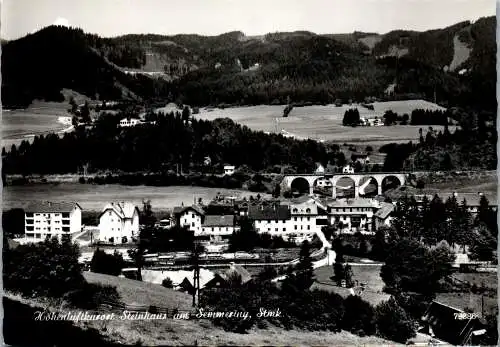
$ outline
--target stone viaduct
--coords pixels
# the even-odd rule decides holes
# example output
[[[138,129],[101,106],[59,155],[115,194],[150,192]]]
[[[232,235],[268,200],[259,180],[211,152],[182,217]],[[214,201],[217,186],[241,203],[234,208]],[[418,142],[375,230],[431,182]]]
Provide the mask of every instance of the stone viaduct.
[[[298,182],[303,185],[307,182],[309,189],[309,194],[312,195],[315,184],[320,179],[329,181],[331,183],[334,199],[336,196],[336,190],[338,181],[343,178],[349,178],[354,184],[354,197],[360,197],[359,191],[361,182],[365,177],[369,181],[375,180],[377,184],[377,195],[381,195],[383,193],[382,189],[383,183],[387,178],[397,179],[402,187],[407,182],[409,173],[399,172],[360,172],[358,173],[342,173],[320,174],[298,174],[286,175],[281,184],[288,189],[292,189],[293,182]]]

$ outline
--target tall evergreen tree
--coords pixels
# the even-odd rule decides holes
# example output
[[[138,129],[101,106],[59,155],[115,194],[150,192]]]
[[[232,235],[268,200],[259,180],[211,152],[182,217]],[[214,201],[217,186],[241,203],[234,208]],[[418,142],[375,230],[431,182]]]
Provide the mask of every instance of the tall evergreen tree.
[[[315,279],[314,276],[313,266],[311,256],[311,251],[309,242],[306,239],[302,244],[301,249],[299,255],[299,263],[297,264],[296,271],[297,287],[300,289],[305,290],[309,288],[313,284]]]

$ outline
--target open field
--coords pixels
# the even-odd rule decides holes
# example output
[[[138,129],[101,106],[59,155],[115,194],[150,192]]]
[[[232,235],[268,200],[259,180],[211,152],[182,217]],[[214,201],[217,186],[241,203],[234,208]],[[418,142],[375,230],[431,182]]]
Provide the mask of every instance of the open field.
[[[411,114],[412,110],[420,108],[432,110],[444,109],[435,104],[422,100],[409,100],[407,101],[377,102],[373,104],[375,110],[371,111],[357,104],[336,107],[336,105],[295,107],[286,119],[282,117],[285,105],[265,105],[219,109],[200,109],[200,113],[194,116],[201,119],[212,120],[219,118],[231,118],[236,122],[247,126],[255,130],[270,132],[276,131],[275,119],[278,119],[278,131],[284,130],[299,137],[338,142],[380,144],[384,142],[404,142],[418,139],[418,129],[422,126],[360,127],[342,127],[342,119],[345,111],[351,108],[358,108],[361,116],[367,118],[381,117],[387,109],[402,114],[406,113]],[[161,110],[169,112],[176,109],[168,105]],[[435,130],[441,127],[434,126]]]
[[[172,186],[164,187],[142,186],[99,185],[63,183],[65,184],[38,184],[19,186],[7,186],[3,188],[3,209],[18,208],[24,208],[30,201],[71,201],[78,202],[83,210],[100,211],[110,201],[129,201],[141,207],[143,200],[151,200],[153,210],[168,210],[183,203],[187,205],[192,204],[194,199],[202,198],[206,203],[216,196],[217,192],[228,195],[243,196],[258,195],[247,191],[218,188],[209,188],[189,186]],[[268,195],[261,193],[263,197]]]
[[[487,195],[488,198],[497,198],[498,190],[498,185],[497,176],[495,171],[483,171],[479,177],[472,176],[470,177],[451,177],[445,181],[426,183],[425,187],[421,192],[430,194],[444,192],[471,193],[475,193],[482,192]]]
[[[67,111],[69,107],[68,103],[44,102],[36,101],[26,109],[20,110],[3,110],[2,117],[2,127],[1,131],[2,139],[2,145],[8,149],[14,144],[18,145],[23,140],[33,141],[34,136],[44,134],[67,131],[71,125],[71,118]],[[61,122],[63,116],[69,124]]]

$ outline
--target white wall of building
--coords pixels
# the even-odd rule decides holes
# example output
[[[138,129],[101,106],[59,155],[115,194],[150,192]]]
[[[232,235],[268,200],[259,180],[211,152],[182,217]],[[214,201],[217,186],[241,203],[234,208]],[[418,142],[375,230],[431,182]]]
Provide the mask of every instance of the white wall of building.
[[[188,227],[188,229],[193,231],[196,233],[194,234],[201,232],[201,227],[202,219],[201,215],[196,212],[192,210],[187,210],[180,215],[180,227],[184,226]]]
[[[25,213],[25,238],[31,242],[39,242],[44,240],[47,236],[51,237],[56,236],[61,240],[61,235],[66,234],[73,236],[82,230],[81,219],[81,209],[76,205],[74,209],[70,212],[30,213]]]
[[[122,238],[126,236],[129,243],[133,237],[137,237],[139,233],[139,215],[136,208],[131,218],[125,218],[119,215],[117,211],[111,208],[107,208],[102,214],[99,219],[99,240],[105,242],[110,242],[110,238],[113,238],[113,243],[122,243]]]

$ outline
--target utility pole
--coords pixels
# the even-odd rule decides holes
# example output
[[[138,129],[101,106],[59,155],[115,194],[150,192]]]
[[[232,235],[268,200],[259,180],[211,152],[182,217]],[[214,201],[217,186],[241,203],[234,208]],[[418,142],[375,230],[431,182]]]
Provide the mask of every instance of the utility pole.
[[[195,240],[194,244],[193,255],[192,253],[193,269],[194,273],[193,280],[194,291],[193,292],[193,299],[192,303],[193,307],[195,307],[199,304],[200,294],[200,282],[199,255],[199,245],[197,240]]]

